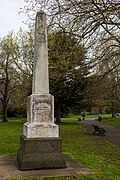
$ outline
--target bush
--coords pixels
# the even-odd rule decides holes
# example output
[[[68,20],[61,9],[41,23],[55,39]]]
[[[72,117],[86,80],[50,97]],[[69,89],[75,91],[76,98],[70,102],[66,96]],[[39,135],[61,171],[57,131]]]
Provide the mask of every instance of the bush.
[[[17,107],[15,108],[9,108],[8,111],[8,117],[22,118],[26,117],[26,109],[24,109],[21,107]]]

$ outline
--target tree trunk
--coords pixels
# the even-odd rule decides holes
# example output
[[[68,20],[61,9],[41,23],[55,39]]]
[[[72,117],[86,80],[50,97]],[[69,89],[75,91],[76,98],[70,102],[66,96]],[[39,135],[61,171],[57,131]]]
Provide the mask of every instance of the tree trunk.
[[[4,104],[3,107],[3,118],[2,122],[8,122],[7,113],[7,104]]]
[[[112,101],[112,117],[113,119],[116,115],[114,108],[114,103]]]
[[[58,100],[55,104],[55,110],[56,120],[56,124],[62,123],[61,122],[61,112],[60,101]]]
[[[9,103],[8,92],[8,85],[9,83],[8,74],[5,82],[5,89],[3,97],[3,118],[2,122],[7,122],[8,120],[7,115],[8,101]]]

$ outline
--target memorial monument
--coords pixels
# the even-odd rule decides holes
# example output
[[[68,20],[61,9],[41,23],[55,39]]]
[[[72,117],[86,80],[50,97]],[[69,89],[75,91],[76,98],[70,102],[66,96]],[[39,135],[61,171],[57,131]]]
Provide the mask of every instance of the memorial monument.
[[[62,145],[61,138],[59,138],[59,131],[58,127],[54,122],[54,97],[49,94],[49,84],[48,61],[48,55],[47,38],[47,34],[46,15],[43,11],[39,11],[36,16],[35,31],[35,36],[34,59],[33,79],[32,84],[32,95],[28,97],[27,108],[27,122],[23,126],[23,134],[20,138],[20,147],[17,156],[18,169],[22,170],[41,169],[60,168],[65,168],[66,164],[62,152]]]

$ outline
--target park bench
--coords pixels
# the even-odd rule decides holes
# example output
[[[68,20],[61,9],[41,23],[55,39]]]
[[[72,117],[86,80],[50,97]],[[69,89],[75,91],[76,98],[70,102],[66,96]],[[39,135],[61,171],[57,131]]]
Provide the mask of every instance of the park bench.
[[[97,134],[105,136],[105,132],[107,131],[103,130],[105,129],[96,125],[92,124],[93,127],[95,131],[94,130],[93,134]]]

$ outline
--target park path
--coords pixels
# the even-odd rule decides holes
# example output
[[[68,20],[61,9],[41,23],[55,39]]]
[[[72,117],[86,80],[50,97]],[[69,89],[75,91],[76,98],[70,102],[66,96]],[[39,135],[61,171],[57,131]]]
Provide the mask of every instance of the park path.
[[[120,128],[110,127],[112,126],[101,124],[103,123],[94,121],[93,117],[92,119],[85,119],[84,121],[80,121],[80,124],[87,128],[91,133],[95,131],[94,130],[92,126],[90,125],[92,124],[97,125],[104,128],[106,131],[105,136],[100,136],[103,138],[115,145],[119,147],[120,149]]]

